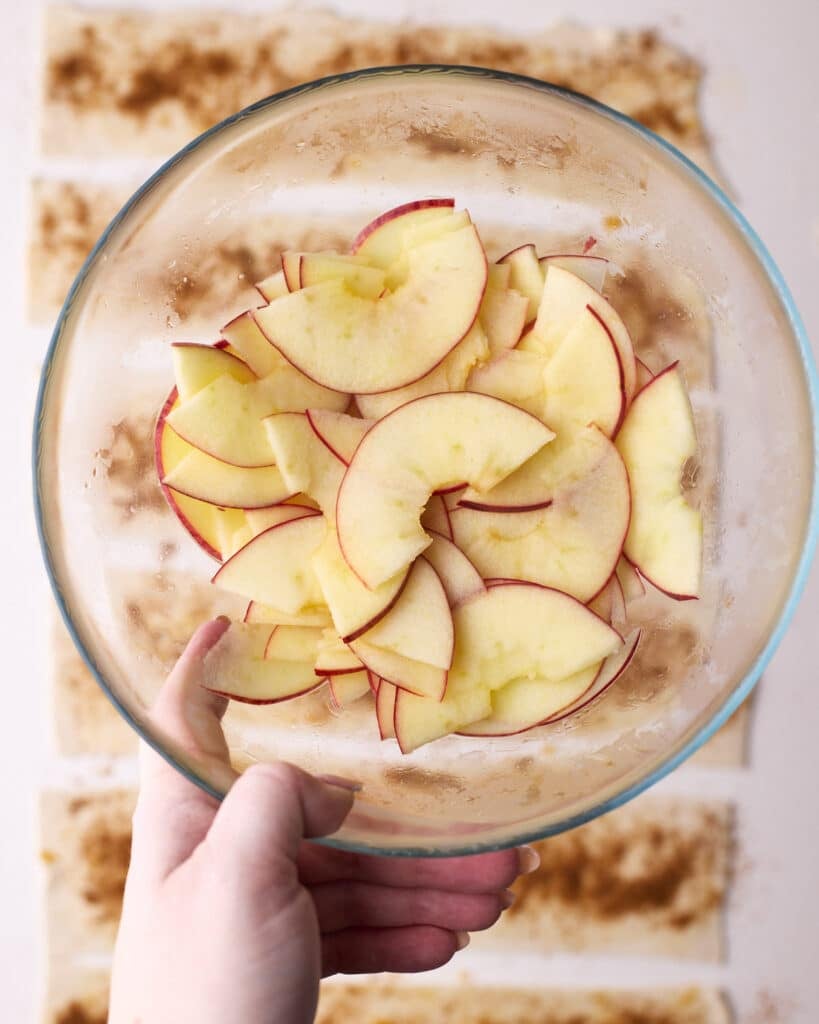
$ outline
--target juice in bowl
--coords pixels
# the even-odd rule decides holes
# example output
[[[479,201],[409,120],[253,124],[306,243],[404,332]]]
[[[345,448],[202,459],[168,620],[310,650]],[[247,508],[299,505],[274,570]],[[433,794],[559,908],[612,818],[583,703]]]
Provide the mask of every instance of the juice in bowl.
[[[38,419],[38,509],[52,577],[76,638],[104,686],[136,727],[192,777],[218,793],[228,783],[219,766],[180,748],[151,721],[150,706],[179,648],[201,620],[223,612],[233,624],[207,659],[204,685],[231,698],[223,723],[234,768],[277,758],[364,782],[355,810],[333,843],[375,851],[445,853],[511,844],[573,826],[636,794],[698,747],[748,694],[791,616],[813,547],[816,414],[813,365],[785,286],[757,239],[714,185],[651,134],[605,108],[538,82],[471,69],[418,68],[365,72],[324,81],[263,102],[198,139],[144,187],[112,225],[78,279],[55,334]],[[112,426],[137,425],[150,458],[141,461],[139,501],[125,502],[111,459]]]

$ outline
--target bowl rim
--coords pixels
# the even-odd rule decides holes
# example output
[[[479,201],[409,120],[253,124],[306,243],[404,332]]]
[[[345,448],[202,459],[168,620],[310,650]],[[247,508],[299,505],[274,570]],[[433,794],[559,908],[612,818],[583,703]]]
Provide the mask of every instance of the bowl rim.
[[[813,478],[804,543],[781,609],[766,643],[725,703],[673,754],[661,761],[654,769],[581,812],[502,841],[473,842],[440,849],[421,847],[380,847],[333,836],[314,841],[351,852],[400,856],[457,856],[502,849],[547,838],[586,823],[626,803],[669,774],[695,752],[723,726],[752,691],[786,633],[806,584],[819,537],[819,378],[807,332],[783,275],[758,234],[720,186],[676,147],[634,119],[583,94],[531,77],[475,66],[439,64],[409,64],[359,69],[314,80],[263,98],[206,130],[165,161],[134,193],[113,218],[85,260],[68,293],[56,321],[43,364],[35,404],[32,457],[33,496],[37,532],[49,582],[65,626],[91,674],[121,716],[147,744],[190,781],[220,801],[225,795],[167,751],[147,726],[138,722],[114,693],[79,636],[60,586],[51,555],[40,484],[42,431],[52,369],[68,317],[83,283],[105,248],[111,235],[147,193],[205,142],[238,123],[299,96],[382,77],[437,75],[498,82],[544,93],[598,114],[666,155],[700,189],[708,195],[735,226],[762,267],[787,316],[799,352],[812,416]]]

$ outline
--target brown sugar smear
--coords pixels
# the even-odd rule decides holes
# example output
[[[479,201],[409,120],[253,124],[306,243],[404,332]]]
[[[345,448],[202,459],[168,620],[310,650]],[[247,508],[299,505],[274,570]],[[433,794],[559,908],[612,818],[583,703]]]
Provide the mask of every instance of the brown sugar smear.
[[[55,1020],[54,1024],[107,1024],[108,1014],[90,1011],[83,1007],[81,1003],[73,1001],[59,1012]]]
[[[117,828],[100,816],[89,826],[82,839],[81,854],[85,870],[85,879],[81,896],[87,904],[93,908],[100,921],[113,922],[118,920],[121,909],[126,876],[130,860],[131,842],[130,828]]]

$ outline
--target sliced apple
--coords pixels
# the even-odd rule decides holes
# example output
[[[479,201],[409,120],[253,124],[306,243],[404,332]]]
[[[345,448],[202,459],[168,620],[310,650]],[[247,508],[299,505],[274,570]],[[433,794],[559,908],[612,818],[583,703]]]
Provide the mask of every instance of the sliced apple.
[[[289,292],[296,292],[301,286],[300,281],[301,259],[301,253],[290,251],[284,251],[281,256],[282,272]]]
[[[451,540],[453,535],[448,507],[444,495],[435,493],[431,496],[421,516],[420,523],[424,530],[430,533],[437,533]]]
[[[317,579],[311,565],[311,557],[324,538],[326,527],[322,516],[306,516],[273,527],[261,533],[225,562],[211,580],[226,590],[295,615],[307,607],[323,604],[323,596]]]
[[[590,471],[578,478],[568,472],[565,486],[556,485],[550,506],[536,511],[522,512],[492,512],[460,507],[451,513],[455,541],[485,579],[505,577],[531,581],[562,590],[583,602],[591,601],[608,581],[618,562],[629,525],[631,503],[628,474],[616,448],[595,428],[587,428],[598,436],[582,455]]]
[[[222,336],[259,378],[267,376],[286,363],[284,357],[270,344],[253,319],[250,310],[239,315],[222,328]],[[284,292],[279,294],[287,294],[286,285]]]
[[[396,689],[393,716],[393,732],[403,754],[408,754],[425,744],[456,732],[488,716],[491,712],[491,695],[487,688],[476,686],[455,691],[448,689],[442,701],[416,695],[405,690]],[[381,691],[386,684],[382,683],[377,700],[381,699]],[[389,699],[386,694],[384,700],[386,705]]]
[[[322,628],[314,627],[275,625],[268,640],[264,654],[264,658],[286,661],[315,662],[323,632]]]
[[[264,653],[271,628],[260,624],[233,623],[205,657],[202,668],[202,685],[213,692],[237,701],[254,704],[270,704],[293,698],[316,688],[323,681],[316,678],[311,662],[287,661],[265,658]]]
[[[318,437],[304,413],[277,413],[265,419],[264,424],[277,466],[292,493],[303,493],[315,500],[326,517],[333,520],[337,495],[346,467]]]
[[[287,283],[282,270],[280,270],[261,281],[256,283],[255,287],[265,301],[269,302],[288,293]]]
[[[605,660],[590,687],[574,702],[549,718],[544,724],[551,724],[564,719],[588,706],[610,687],[625,672],[632,660],[637,649],[641,636],[641,630],[636,629],[626,637],[622,647]]]
[[[641,359],[636,358],[636,388],[638,392],[654,379],[655,375]]]
[[[348,465],[363,436],[372,425],[373,421],[356,417],[343,413],[326,410],[313,410],[307,409],[306,414],[311,427],[319,439],[340,462]]]
[[[513,680],[491,694],[492,711],[487,717],[469,726],[462,734],[477,737],[508,736],[524,732],[543,724],[556,714],[571,706],[590,689],[601,668],[601,664],[594,664],[564,679],[554,680],[525,678]]]
[[[359,700],[371,692],[369,674],[366,670],[361,672],[329,676],[329,687],[332,700],[337,707],[342,709]]]
[[[634,509],[623,552],[644,577],[665,593],[680,600],[696,598],[699,591],[702,560],[702,516],[686,502],[682,489],[681,478],[686,460],[696,455],[697,443],[692,411],[679,367],[676,362],[652,380],[635,398],[615,442],[628,468]]]
[[[511,405],[483,395],[464,393],[430,395],[406,404],[379,421],[367,432],[348,468],[339,491],[336,513],[339,542],[346,561],[366,586],[374,588],[410,563],[430,542],[418,519],[431,493],[467,480],[479,490],[488,490],[538,451],[553,435],[539,420]]]
[[[328,677],[364,672],[364,665],[352,649],[345,644],[337,635],[333,629],[325,630],[315,658],[315,674]]]
[[[351,646],[361,661],[369,670],[380,678],[401,689],[436,700],[442,699],[446,690],[447,670],[408,658],[389,650],[373,646],[361,639],[352,642]]]
[[[501,258],[497,263],[509,265],[511,269],[509,284],[511,288],[526,297],[527,301],[526,323],[534,321],[537,316],[544,285],[544,274],[539,262],[534,244],[527,244],[514,249]]]
[[[487,287],[479,314],[479,321],[486,334],[490,355],[494,356],[500,353],[514,348],[520,339],[525,326],[529,303],[527,297],[512,289],[504,287]],[[491,267],[496,270],[501,268]]]
[[[551,254],[540,258],[539,262],[544,272],[551,266],[556,266],[573,274],[598,292],[602,292],[608,268],[609,261],[603,257],[575,254]]]
[[[451,664],[454,640],[452,618],[446,593],[438,575],[427,560],[419,557],[413,564],[401,594],[387,614],[359,637],[367,644],[446,671]],[[372,671],[379,671],[370,665]]]
[[[638,572],[624,556],[618,562],[616,569],[616,574],[621,586],[624,598],[626,602],[630,602],[643,596],[646,592],[645,587]]]
[[[407,232],[424,224],[435,222],[453,216],[454,198],[419,200],[404,204],[381,214],[363,228],[352,243],[351,251],[372,266],[387,269],[400,258],[404,250]]]
[[[445,535],[437,533],[433,535],[433,543],[424,551],[424,556],[436,572],[442,584],[451,608],[485,590],[483,579],[464,553]]]
[[[220,376],[227,375],[242,384],[251,382],[256,376],[248,366],[241,359],[222,348],[206,345],[187,343],[175,343],[171,346],[175,376],[179,397],[183,401],[195,394]]]
[[[546,419],[546,400],[544,378],[545,361],[542,355],[518,348],[498,355],[490,361],[475,368],[469,376],[466,386],[469,391],[494,397],[510,403],[541,419]]]
[[[362,415],[371,420],[381,419],[398,407],[423,396],[451,391],[462,391],[473,369],[489,358],[490,350],[487,337],[480,323],[476,322],[468,333],[431,373],[405,387],[378,394],[357,395],[357,403]]]
[[[325,605],[318,605],[306,608],[294,615],[287,613],[258,601],[251,601],[248,605],[244,615],[243,621],[247,623],[263,623],[272,626],[280,625],[287,626],[312,627],[320,627],[324,629],[331,625],[331,618]]]
[[[471,225],[413,249],[408,254],[409,270],[406,282],[376,301],[351,294],[339,281],[329,281],[286,296],[252,313],[264,334],[291,363],[317,383],[343,393],[369,394],[403,387],[428,374],[465,337],[475,321],[483,297],[487,276],[486,258],[477,231]]]
[[[249,526],[255,536],[270,528],[292,520],[316,514],[317,509],[306,505],[289,502],[285,504],[280,504],[270,508],[246,509],[246,516]]]
[[[300,258],[300,287],[304,288],[331,280],[341,280],[353,293],[365,298],[376,299],[383,293],[385,285],[385,273],[378,268],[369,266],[354,257],[327,252],[328,253],[303,253]]]
[[[245,509],[250,508],[264,508],[275,504],[293,495],[295,491],[287,486],[277,466],[267,466],[256,468],[243,468],[223,462],[195,448],[163,478],[163,483],[180,493],[225,508]]]
[[[575,324],[588,306],[598,315],[610,334],[621,364],[626,399],[630,401],[636,390],[636,367],[633,347],[629,333],[618,313],[597,291],[576,275],[555,265],[550,265],[545,275],[545,281],[534,327],[520,344],[532,351],[539,351],[550,359]]]
[[[312,565],[333,620],[336,629],[345,642],[350,642],[373,626],[391,609],[401,592],[408,575],[407,567],[372,590],[367,588],[352,571],[343,557],[335,530],[328,526],[326,536],[312,557]]]
[[[376,716],[381,740],[395,738],[394,715],[398,688],[383,679],[379,684],[376,693]]]

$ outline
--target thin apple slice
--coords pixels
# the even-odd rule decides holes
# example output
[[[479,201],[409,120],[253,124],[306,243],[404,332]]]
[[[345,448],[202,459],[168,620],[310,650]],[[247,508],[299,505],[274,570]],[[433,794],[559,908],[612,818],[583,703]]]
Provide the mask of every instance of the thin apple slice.
[[[382,679],[378,686],[375,699],[376,705],[376,717],[381,740],[395,738],[394,715],[398,688]]]
[[[314,627],[275,625],[267,642],[264,654],[264,658],[284,661],[315,662],[323,632],[322,628]]]
[[[452,618],[446,593],[438,575],[426,559],[420,558],[413,563],[401,594],[387,614],[359,637],[367,644],[446,671],[452,662],[454,639]]]
[[[281,256],[282,272],[289,292],[294,292],[300,289],[301,254],[293,251],[284,251]]]
[[[524,732],[543,724],[553,716],[570,707],[589,690],[601,669],[601,664],[594,664],[566,678],[558,680],[532,679],[525,678],[513,680],[492,693],[492,710],[489,716],[469,726],[460,734],[478,737],[509,736]]]
[[[421,225],[447,219],[453,215],[454,198],[419,200],[404,204],[381,214],[363,228],[352,243],[351,251],[372,266],[387,269],[400,258],[405,248],[407,232]]]
[[[322,516],[306,516],[273,527],[261,533],[225,562],[211,581],[227,590],[255,601],[259,601],[293,615],[309,607],[323,603],[323,595],[309,559],[324,538],[326,527]]]
[[[640,358],[636,358],[636,388],[638,392],[654,379],[655,375],[649,368]]]
[[[279,504],[270,508],[246,509],[246,518],[254,536],[255,536],[270,528],[292,520],[316,514],[316,509],[311,506],[289,502],[285,504]]]
[[[551,724],[564,719],[588,706],[610,687],[623,673],[627,669],[633,658],[641,638],[641,629],[636,629],[625,638],[622,648],[605,659],[591,686],[574,702],[549,718],[544,724]]]
[[[365,298],[376,299],[383,293],[385,285],[385,275],[383,270],[369,266],[354,257],[327,252],[328,253],[303,253],[300,258],[300,287],[304,288],[330,280],[341,280],[353,293]]]
[[[628,331],[618,313],[598,292],[579,277],[555,265],[550,265],[545,275],[545,282],[535,324],[520,344],[531,351],[538,351],[548,358],[552,357],[587,307],[591,307],[608,330],[618,354],[623,374],[623,383],[627,402],[634,395],[636,386],[636,366],[632,342]]]
[[[253,319],[250,311],[246,311],[235,318],[223,327],[221,332],[223,337],[257,376],[261,378],[268,376],[286,363],[284,357],[270,344]],[[286,286],[283,294],[287,294]]]
[[[192,343],[175,343],[171,346],[175,378],[180,399],[184,401],[219,377],[226,375],[243,384],[253,380],[257,377],[241,359],[222,348]]]
[[[432,492],[466,481],[481,490],[488,490],[538,451],[553,435],[538,419],[508,404],[486,396],[468,393],[451,393],[424,397],[402,406],[374,425],[366,434],[348,468],[339,491],[336,513],[339,542],[345,559],[366,586],[374,588],[407,566],[430,542],[419,521],[420,513]]]
[[[616,448],[595,428],[587,428],[597,434],[595,463],[589,453],[583,454],[590,471],[578,479],[572,474],[567,476],[567,485],[555,487],[551,504],[543,509],[527,512],[492,512],[460,507],[451,514],[456,542],[485,579],[505,577],[531,581],[562,590],[583,602],[591,601],[607,583],[620,557],[630,518],[629,477]]]
[[[503,287],[488,287],[479,313],[479,321],[485,332],[491,356],[513,349],[521,338],[526,322],[529,304],[527,297],[512,289]],[[489,270],[496,270],[501,268],[493,267]]]
[[[582,280],[597,292],[602,292],[608,268],[609,262],[605,257],[575,254],[550,254],[540,258],[539,262],[544,272],[551,266],[556,266],[573,274]]]
[[[544,285],[544,273],[538,261],[537,253],[534,245],[530,243],[521,246],[502,256],[498,263],[509,265],[511,269],[509,284],[511,288],[526,297],[527,303],[526,323],[534,321],[537,316]]]
[[[322,442],[338,460],[348,466],[363,436],[373,424],[373,421],[352,416],[344,413],[318,409],[307,409],[306,414],[311,427]]]
[[[440,533],[433,533],[433,543],[424,551],[424,556],[439,576],[451,608],[479,593],[486,588],[482,577],[463,552],[446,536]]]
[[[638,572],[625,557],[621,557],[616,568],[616,574],[621,586],[624,598],[627,603],[637,599],[645,595],[646,591],[645,586]]]
[[[288,293],[287,283],[282,270],[280,270],[261,281],[256,283],[255,287],[265,301],[269,302]]]
[[[296,367],[318,383],[342,393],[370,394],[406,386],[433,370],[471,329],[483,298],[487,275],[486,258],[477,232],[472,225],[415,248],[408,253],[409,271],[406,282],[376,301],[353,295],[337,280],[300,290],[254,312],[254,318],[267,338]]]
[[[444,496],[436,493],[431,495],[420,520],[421,525],[425,531],[442,535],[452,541],[453,535],[449,511]]]
[[[292,493],[303,493],[315,500],[330,522],[334,518],[337,495],[346,467],[317,436],[305,413],[277,413],[265,419],[264,424],[277,466]]]
[[[329,687],[332,700],[336,707],[342,709],[359,700],[371,692],[369,674],[366,670],[357,673],[334,675],[329,678]]]
[[[492,289],[507,289],[511,288],[511,274],[512,268],[509,263],[490,263],[488,266],[488,271],[487,290]]]
[[[328,677],[364,672],[364,665],[352,649],[339,638],[333,629],[325,630],[315,658],[315,674]]]
[[[594,599],[588,602],[588,608],[601,618],[610,623],[612,622],[612,614],[614,607],[614,594],[615,586],[618,585],[616,575],[611,577],[607,583]]]
[[[544,379],[545,360],[542,355],[518,349],[499,354],[488,362],[476,367],[469,376],[466,386],[469,391],[494,397],[514,405],[543,420],[546,415],[546,399]]]
[[[405,387],[378,394],[357,395],[357,403],[362,415],[371,420],[379,420],[407,402],[428,395],[452,391],[463,391],[471,372],[489,358],[490,350],[487,337],[480,323],[476,322],[468,333],[431,373]]]
[[[678,364],[674,363],[650,382],[634,399],[616,442],[628,470],[634,508],[623,552],[644,577],[659,589],[679,600],[694,599],[699,593],[702,559],[702,515],[685,501],[681,480],[685,462],[696,454],[697,442],[691,406]]]
[[[340,549],[336,532],[328,525],[326,536],[312,557],[312,565],[338,633],[346,642],[350,642],[373,626],[391,609],[401,593],[408,575],[407,567],[372,590],[368,589],[349,568]]]
[[[163,477],[163,483],[180,493],[225,508],[246,509],[251,508],[258,509],[277,504],[297,492],[288,486],[276,465],[256,468],[246,468],[228,464],[194,448],[188,455]]]
[[[210,691],[240,702],[255,704],[270,704],[293,698],[316,688],[323,681],[316,678],[311,662],[285,661],[264,658],[270,628],[259,624],[233,623],[205,657],[202,668],[202,685]]]
[[[248,605],[244,615],[243,621],[247,623],[263,623],[272,626],[280,625],[306,627],[320,627],[324,629],[331,625],[331,618],[325,605],[319,605],[306,608],[294,615],[282,611],[257,601],[251,601]]]
[[[351,646],[364,665],[374,674],[400,689],[436,700],[442,699],[446,690],[447,670],[435,667],[403,656],[394,652],[370,645],[362,639],[351,642]]]
[[[491,696],[488,689],[474,685],[456,692],[448,690],[442,701],[416,695],[405,690],[396,690],[394,710],[394,735],[403,754],[408,754],[425,744],[461,730],[475,722],[487,717],[491,712]],[[379,699],[383,686],[383,682],[379,690]]]

